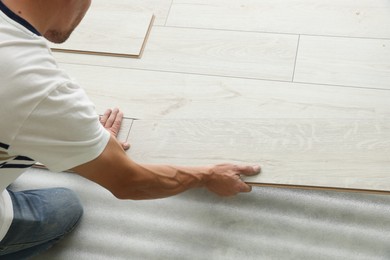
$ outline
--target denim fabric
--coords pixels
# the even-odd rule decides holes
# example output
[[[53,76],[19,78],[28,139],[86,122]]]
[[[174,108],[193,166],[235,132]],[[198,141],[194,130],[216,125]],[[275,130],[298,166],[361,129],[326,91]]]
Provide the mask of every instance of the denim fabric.
[[[0,260],[17,259],[27,259],[48,249],[73,229],[77,224],[82,216],[83,210],[80,202],[77,196],[73,191],[63,188],[53,188],[51,189],[31,190],[15,192],[8,190],[13,203],[14,214],[14,218],[9,230],[5,237],[0,243]]]

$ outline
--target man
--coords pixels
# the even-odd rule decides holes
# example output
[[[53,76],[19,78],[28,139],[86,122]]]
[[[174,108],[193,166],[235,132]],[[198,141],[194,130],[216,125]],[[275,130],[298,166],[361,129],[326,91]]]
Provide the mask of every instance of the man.
[[[171,196],[195,187],[204,187],[213,192],[222,196],[234,195],[240,192],[248,192],[252,189],[240,179],[240,175],[256,175],[260,170],[259,166],[239,166],[227,164],[203,167],[189,167],[139,164],[131,160],[123,150],[128,148],[128,144],[120,144],[116,139],[122,120],[122,113],[117,109],[109,110],[99,119],[95,112],[94,107],[80,87],[69,78],[67,74],[58,67],[48,47],[43,38],[58,43],[65,41],[82,19],[90,5],[90,0],[1,0],[0,5],[0,153],[0,259],[24,259],[44,251],[73,229],[82,215],[82,208],[76,196],[72,191],[61,188],[15,192],[6,188],[25,170],[37,161],[45,164],[52,171],[62,171],[71,169],[78,174],[103,186],[119,199],[150,199]]]

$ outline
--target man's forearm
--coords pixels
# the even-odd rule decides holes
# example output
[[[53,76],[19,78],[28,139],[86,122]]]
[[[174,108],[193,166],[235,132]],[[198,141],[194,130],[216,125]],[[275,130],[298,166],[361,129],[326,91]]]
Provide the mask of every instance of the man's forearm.
[[[201,187],[205,186],[209,178],[212,174],[212,167],[187,167],[179,166],[161,165],[133,164],[128,173],[127,179],[121,189],[121,192],[116,196],[122,199],[152,199],[172,196],[192,188]]]
[[[179,166],[157,165],[136,165],[133,169],[136,176],[132,176],[129,182],[130,189],[124,187],[124,192],[120,197],[126,199],[149,199],[166,197],[178,194],[189,189],[199,187],[205,187],[209,190],[219,195],[226,196],[234,195],[240,192],[250,192],[252,188],[241,180],[241,175],[254,175],[260,172],[260,166],[248,166],[228,164],[221,164],[207,167],[193,167]]]
[[[84,177],[99,184],[112,192],[115,197],[122,199],[148,199],[161,198],[171,196],[195,187],[205,187],[209,190],[221,196],[229,196],[234,195],[240,192],[249,192],[252,188],[240,179],[240,175],[253,175],[260,172],[259,166],[242,166],[230,164],[224,164],[206,167],[166,166],[168,165],[145,165],[136,163],[129,158],[124,151],[121,145],[115,138],[111,137],[104,151],[95,159],[87,163],[73,168],[74,171]]]

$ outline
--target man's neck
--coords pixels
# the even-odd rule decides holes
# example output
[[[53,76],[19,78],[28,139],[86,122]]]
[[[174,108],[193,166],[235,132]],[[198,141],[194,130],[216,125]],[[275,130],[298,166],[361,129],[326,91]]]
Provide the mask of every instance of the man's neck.
[[[25,20],[29,23],[42,35],[45,33],[48,28],[49,24],[49,17],[46,15],[50,13],[49,6],[43,6],[42,1],[33,0],[35,1],[27,0],[1,0],[9,9],[17,15]]]

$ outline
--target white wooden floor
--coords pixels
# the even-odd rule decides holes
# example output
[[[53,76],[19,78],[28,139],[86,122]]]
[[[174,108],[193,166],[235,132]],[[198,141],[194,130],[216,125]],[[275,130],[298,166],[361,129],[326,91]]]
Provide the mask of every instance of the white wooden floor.
[[[108,107],[118,106],[125,112],[125,116],[136,119],[130,132],[130,142],[134,143],[129,155],[140,161],[191,164],[225,162],[260,163],[265,171],[253,182],[281,184],[319,186],[390,191],[390,135],[389,131],[390,107],[390,2],[385,0],[292,0],[181,0],[165,1],[146,0],[134,2],[134,10],[153,11],[157,16],[141,60],[63,53],[55,53],[62,67],[82,85],[101,113]],[[124,8],[126,0],[112,0],[107,8]]]

